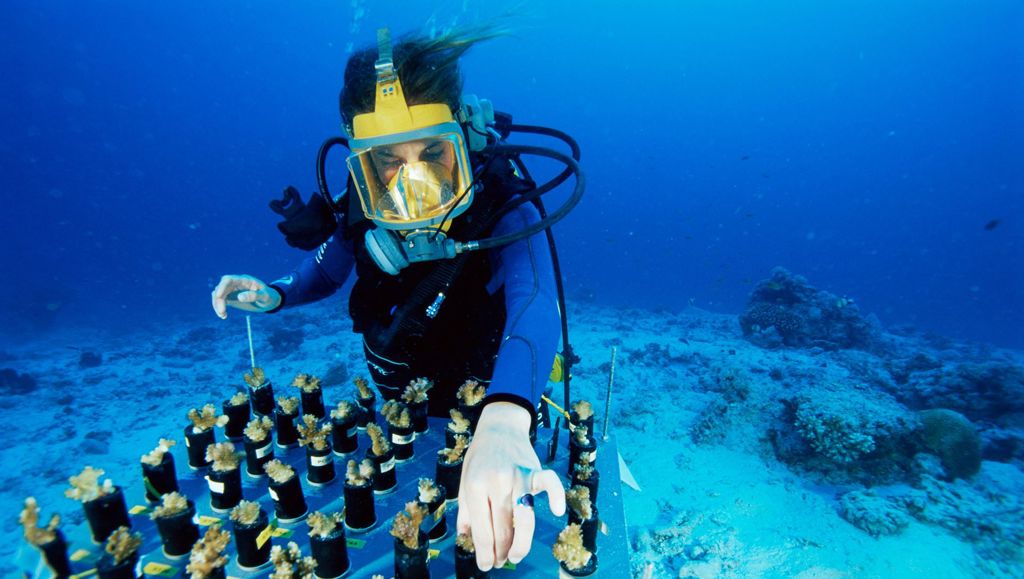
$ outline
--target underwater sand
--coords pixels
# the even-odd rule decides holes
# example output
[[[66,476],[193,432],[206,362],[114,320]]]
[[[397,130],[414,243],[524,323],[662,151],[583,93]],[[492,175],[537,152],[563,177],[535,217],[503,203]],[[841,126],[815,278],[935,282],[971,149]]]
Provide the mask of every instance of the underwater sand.
[[[617,350],[610,430],[642,491],[622,488],[635,577],[653,562],[653,577],[959,577],[1024,576],[1023,531],[1024,472],[1019,462],[984,462],[980,473],[967,482],[948,483],[950,494],[966,502],[950,506],[966,520],[945,525],[912,519],[900,533],[875,538],[840,517],[836,496],[859,487],[817,484],[776,459],[765,437],[778,410],[781,389],[812,391],[821,383],[864,383],[883,363],[869,353],[839,354],[810,350],[762,350],[743,339],[735,317],[692,309],[678,313],[603,308],[587,304],[570,304],[571,339],[582,361],[574,370],[573,397],[590,399],[598,409],[597,430],[601,433],[612,346]],[[116,484],[138,485],[139,456],[153,448],[161,436],[180,440],[187,410],[209,402],[218,404],[243,385],[241,375],[249,366],[244,317],[234,310],[226,323],[211,317],[209,323],[118,336],[84,330],[56,333],[0,352],[0,366],[31,374],[39,383],[33,393],[0,397],[0,424],[6,425],[0,484],[0,503],[7,514],[0,530],[0,576],[13,576],[15,551],[25,548],[16,516],[26,495],[37,497],[45,517],[58,511],[69,528],[84,524],[80,505],[62,496],[69,477],[88,464],[103,469]],[[328,405],[351,395],[351,377],[365,374],[360,344],[335,299],[279,315],[253,318],[257,360],[281,394],[297,372],[322,376]],[[749,397],[730,406],[722,422],[710,425],[714,435],[696,444],[692,433],[714,393],[707,385],[725,374],[738,376],[749,386]],[[1001,358],[1021,365],[1021,353],[964,346],[930,354]],[[96,368],[80,368],[80,348],[100,353],[104,361]],[[550,557],[548,545],[535,545],[532,557]],[[903,338],[905,347],[928,348],[925,341]],[[988,519],[970,524],[971,513],[985,513]],[[782,368],[784,380],[771,378],[770,368]]]

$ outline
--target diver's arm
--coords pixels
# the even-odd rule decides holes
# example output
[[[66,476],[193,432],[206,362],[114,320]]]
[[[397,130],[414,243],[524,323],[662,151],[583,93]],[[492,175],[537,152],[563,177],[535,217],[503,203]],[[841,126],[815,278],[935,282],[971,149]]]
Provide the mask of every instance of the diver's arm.
[[[330,296],[345,283],[353,268],[355,260],[351,242],[343,240],[340,227],[337,232],[318,248],[315,254],[308,257],[291,273],[270,283],[270,288],[278,293],[281,298],[280,303],[268,312],[274,312],[284,308],[314,302]]]
[[[553,270],[544,233],[540,234],[494,250],[491,255],[496,271],[489,290],[504,286],[507,314],[504,336],[483,410],[464,461],[457,524],[459,532],[471,532],[476,548],[478,568],[486,571],[509,560],[516,564],[530,552],[535,524],[532,496],[547,492],[550,511],[559,517],[566,511],[564,490],[556,472],[543,468],[530,442],[529,433],[536,416],[535,407],[546,384],[560,334]],[[494,233],[498,235],[519,230],[540,218],[533,206],[522,206],[501,220]]]

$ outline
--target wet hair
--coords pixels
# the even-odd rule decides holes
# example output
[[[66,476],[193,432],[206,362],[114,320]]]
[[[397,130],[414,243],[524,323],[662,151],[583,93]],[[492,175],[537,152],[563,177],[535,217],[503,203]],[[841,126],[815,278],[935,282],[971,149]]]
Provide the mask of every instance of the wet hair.
[[[396,71],[401,81],[404,94],[408,105],[435,103],[446,103],[453,112],[459,108],[463,83],[462,73],[459,67],[459,58],[477,43],[504,34],[504,30],[492,25],[457,28],[432,36],[422,33],[407,34],[394,42],[392,50]],[[376,71],[373,66],[378,57],[378,49],[375,43],[352,54],[347,63],[344,75],[344,84],[339,96],[339,106],[343,124],[351,128],[353,116],[373,111],[375,106]]]

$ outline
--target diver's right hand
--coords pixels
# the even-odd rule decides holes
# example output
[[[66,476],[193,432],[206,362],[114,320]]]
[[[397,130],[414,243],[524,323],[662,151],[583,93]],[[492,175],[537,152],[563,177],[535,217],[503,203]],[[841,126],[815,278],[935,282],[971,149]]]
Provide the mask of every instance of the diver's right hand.
[[[224,275],[212,293],[212,305],[215,312],[221,319],[227,319],[227,306],[251,312],[264,312],[277,308],[281,301],[279,293],[257,278],[247,275]]]

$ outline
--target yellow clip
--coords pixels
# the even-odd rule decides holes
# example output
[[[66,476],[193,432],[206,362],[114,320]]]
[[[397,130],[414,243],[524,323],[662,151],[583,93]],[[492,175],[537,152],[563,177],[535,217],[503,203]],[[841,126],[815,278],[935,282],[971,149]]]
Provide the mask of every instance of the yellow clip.
[[[79,549],[70,555],[70,560],[76,562],[80,561],[86,558],[90,555],[89,551],[83,549]]]
[[[273,525],[269,525],[262,530],[256,539],[256,543],[257,549],[262,548],[264,544],[268,541],[273,534],[275,528]]]
[[[93,568],[78,574],[72,575],[71,574],[70,579],[79,579],[97,574],[97,569]]]
[[[168,565],[150,561],[143,568],[143,573],[146,575],[155,575],[168,577],[172,577],[177,573],[177,569]]]
[[[198,523],[203,526],[208,526],[222,522],[222,520],[218,518],[206,515],[198,516]]]
[[[133,515],[137,515],[149,512],[149,507],[142,505],[134,505],[128,512]]]
[[[440,551],[436,549],[428,549],[428,561],[431,560],[435,559],[440,556]]]

